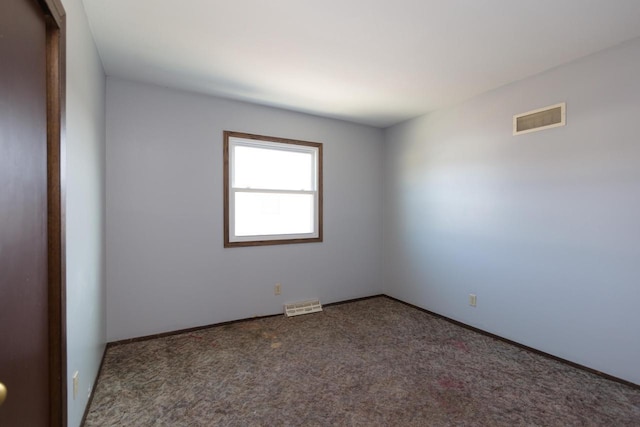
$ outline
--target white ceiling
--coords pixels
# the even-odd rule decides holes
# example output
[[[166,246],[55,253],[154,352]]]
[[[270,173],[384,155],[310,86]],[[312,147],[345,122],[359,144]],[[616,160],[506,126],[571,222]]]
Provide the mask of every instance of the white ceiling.
[[[630,39],[640,36],[640,0],[212,0],[83,0],[106,74],[136,80],[383,127],[459,102],[481,93]]]

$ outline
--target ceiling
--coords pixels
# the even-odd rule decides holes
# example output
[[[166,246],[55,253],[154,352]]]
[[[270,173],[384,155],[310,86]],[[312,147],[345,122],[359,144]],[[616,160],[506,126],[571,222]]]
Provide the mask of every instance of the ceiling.
[[[107,75],[272,106],[381,127],[385,127],[434,110],[458,103],[476,95],[636,37],[640,37],[640,0],[314,0],[83,0],[93,34]]]

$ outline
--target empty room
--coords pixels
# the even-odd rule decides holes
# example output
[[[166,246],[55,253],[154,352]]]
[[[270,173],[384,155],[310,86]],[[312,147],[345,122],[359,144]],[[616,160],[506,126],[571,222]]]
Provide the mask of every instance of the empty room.
[[[640,166],[640,2],[635,0],[447,1],[329,1],[9,0],[1,7],[2,123],[0,249],[1,267],[0,425],[67,426],[514,426],[640,426]],[[14,148],[30,138],[12,130],[33,111],[28,102],[20,111],[26,72],[42,65],[42,143],[42,234],[48,248],[42,289],[34,287],[26,244],[34,237],[16,229],[31,208],[17,208],[33,179],[24,178],[32,163]],[[25,317],[37,306],[26,304],[45,289],[40,311],[44,345],[19,344]],[[42,44],[41,62],[22,61],[35,39]],[[36,38],[22,16],[43,9]],[[37,386],[38,409],[28,403]]]

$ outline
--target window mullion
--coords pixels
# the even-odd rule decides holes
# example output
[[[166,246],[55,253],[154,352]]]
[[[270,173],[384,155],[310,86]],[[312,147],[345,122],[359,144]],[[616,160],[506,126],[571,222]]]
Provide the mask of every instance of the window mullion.
[[[233,187],[230,189],[234,192],[257,193],[285,194],[314,194],[317,192],[313,190],[295,190],[273,189],[259,189],[247,188]]]

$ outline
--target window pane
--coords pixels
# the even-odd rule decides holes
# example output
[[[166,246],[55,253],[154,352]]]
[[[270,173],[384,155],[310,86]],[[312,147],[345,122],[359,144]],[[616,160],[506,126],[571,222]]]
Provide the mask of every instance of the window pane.
[[[233,172],[233,187],[238,188],[266,189],[301,190],[309,191],[314,190],[313,175],[313,157],[312,153],[279,150],[275,149],[240,146],[235,146]]]
[[[235,192],[235,236],[295,234],[314,233],[314,194],[284,194]]]

